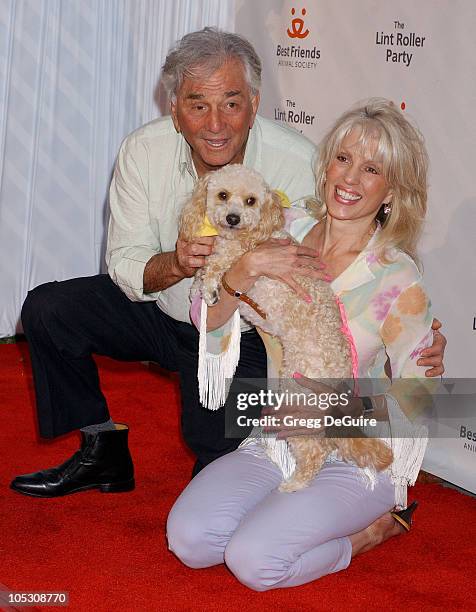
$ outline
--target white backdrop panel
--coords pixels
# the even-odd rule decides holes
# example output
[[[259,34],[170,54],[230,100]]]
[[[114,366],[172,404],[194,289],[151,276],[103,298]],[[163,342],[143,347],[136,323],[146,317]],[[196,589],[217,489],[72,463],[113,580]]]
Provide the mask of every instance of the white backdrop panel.
[[[0,0],[0,337],[13,335],[17,329],[21,304],[29,289],[43,282],[97,273],[102,266],[106,209],[105,202],[113,164],[120,142],[133,129],[159,115],[163,102],[156,88],[161,66],[170,46],[187,32],[213,24],[228,30],[233,28],[233,0],[71,0]]]
[[[445,362],[448,376],[474,378],[476,367],[476,271],[473,262],[475,258],[476,192],[474,181],[473,153],[476,134],[474,115],[476,104],[476,44],[473,31],[476,23],[476,3],[472,0],[357,0],[320,0],[316,2],[295,2],[288,0],[237,0],[235,29],[252,40],[262,58],[264,70],[261,113],[292,125],[317,142],[338,115],[357,101],[374,96],[390,98],[414,120],[426,137],[431,165],[428,224],[420,248],[425,270],[425,279],[432,299],[434,312],[444,323],[444,331],[448,338]],[[476,444],[458,440],[433,440],[424,464],[427,468],[469,489],[476,490]],[[476,418],[469,413],[463,420],[469,430],[476,431]]]

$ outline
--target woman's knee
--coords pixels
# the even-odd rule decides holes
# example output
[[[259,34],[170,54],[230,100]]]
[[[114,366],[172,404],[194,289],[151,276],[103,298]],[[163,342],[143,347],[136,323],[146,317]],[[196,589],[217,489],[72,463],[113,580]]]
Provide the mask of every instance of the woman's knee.
[[[275,558],[270,554],[269,547],[265,542],[261,542],[258,538],[252,538],[240,537],[239,532],[232,537],[225,550],[225,563],[230,570],[241,583],[253,590],[261,592],[276,588],[285,575],[287,570],[285,562]]]
[[[211,531],[206,525],[202,518],[193,512],[186,509],[173,507],[168,517],[166,531],[169,549],[187,566],[195,569],[208,567],[219,562],[213,559],[212,549],[213,547]]]

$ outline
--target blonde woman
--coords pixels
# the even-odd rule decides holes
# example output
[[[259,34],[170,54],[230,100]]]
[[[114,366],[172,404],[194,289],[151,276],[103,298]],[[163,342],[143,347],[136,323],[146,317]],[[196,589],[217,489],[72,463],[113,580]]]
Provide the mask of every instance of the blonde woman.
[[[303,247],[285,246],[277,240],[269,242],[246,254],[226,273],[227,284],[246,293],[261,274],[279,279],[292,271],[300,247],[303,261],[317,251],[332,280],[331,287],[342,303],[357,352],[359,378],[385,379],[385,365],[389,357],[392,382],[387,394],[374,398],[372,409],[388,413],[392,425],[411,421],[412,402],[404,401],[399,394],[399,380],[425,376],[423,367],[417,364],[421,351],[432,343],[432,318],[416,255],[416,247],[427,207],[427,156],[422,137],[393,104],[384,99],[375,99],[342,115],[322,141],[316,172],[317,209],[312,216],[295,210],[288,214],[288,231]],[[168,522],[169,547],[187,566],[201,568],[224,562],[242,583],[258,591],[302,584],[347,567],[353,557],[404,531],[391,512],[406,507],[406,486],[414,483],[424,454],[426,439],[390,440],[395,460],[389,468],[368,478],[361,468],[332,457],[307,488],[291,494],[279,492],[286,452],[286,441],[275,440],[282,452],[269,453],[269,444],[250,437],[235,451],[213,462],[194,478],[172,508]],[[208,309],[207,324],[211,343],[218,339],[239,301],[222,290],[218,304]],[[357,402],[353,408],[358,412],[364,408]]]

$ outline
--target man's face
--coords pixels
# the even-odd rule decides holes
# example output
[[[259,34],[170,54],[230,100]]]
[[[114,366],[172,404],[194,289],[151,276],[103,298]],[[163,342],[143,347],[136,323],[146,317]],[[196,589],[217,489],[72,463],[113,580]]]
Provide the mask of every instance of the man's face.
[[[259,95],[252,96],[246,80],[242,62],[231,59],[207,78],[193,80],[188,78],[184,80],[178,92],[176,101],[171,104],[172,119],[177,130],[180,130],[192,149],[192,156],[198,176],[219,168],[230,163],[242,163],[246,146],[249,130],[252,127],[259,103]]]

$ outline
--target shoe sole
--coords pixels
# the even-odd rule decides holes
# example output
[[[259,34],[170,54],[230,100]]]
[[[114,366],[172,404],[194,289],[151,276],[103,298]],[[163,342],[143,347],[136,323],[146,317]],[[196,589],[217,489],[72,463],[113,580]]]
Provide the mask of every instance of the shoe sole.
[[[39,494],[23,490],[10,485],[10,489],[17,493],[28,496],[39,498],[50,498],[61,497],[72,494],[89,490],[98,489],[102,493],[116,493],[129,492],[135,489],[135,479],[130,479],[132,480],[116,483],[102,483],[87,485],[62,493],[54,493],[49,495]]]
[[[410,524],[395,513],[392,512],[390,513],[394,520],[397,521],[408,533],[411,529],[411,522]]]

